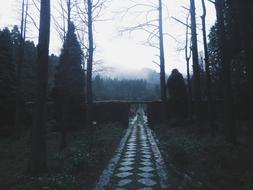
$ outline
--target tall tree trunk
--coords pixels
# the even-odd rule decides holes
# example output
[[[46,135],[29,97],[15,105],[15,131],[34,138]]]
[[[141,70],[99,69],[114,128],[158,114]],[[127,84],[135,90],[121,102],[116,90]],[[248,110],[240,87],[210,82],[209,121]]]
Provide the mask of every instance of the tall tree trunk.
[[[166,102],[167,98],[166,93],[166,87],[165,70],[165,64],[164,51],[164,47],[163,30],[163,17],[162,4],[162,0],[159,0],[159,41],[160,59],[160,88],[161,92],[162,108],[163,119],[165,120],[166,118]]]
[[[185,51],[185,55],[187,70],[187,76],[188,92],[188,118],[191,119],[192,119],[192,88],[190,72],[190,66],[191,52],[191,48],[189,44],[189,39],[188,35],[189,31],[189,14],[186,19],[186,40]],[[187,51],[190,50],[189,52]]]
[[[232,144],[236,144],[235,120],[234,115],[232,88],[231,81],[230,62],[228,54],[228,50],[226,37],[225,33],[224,16],[224,0],[215,0],[215,5],[217,17],[218,37],[218,41],[221,54],[222,72],[223,85],[224,93],[223,91],[224,101],[224,125],[226,133],[227,138]]]
[[[69,30],[71,19],[71,0],[67,0],[67,18],[68,32]]]
[[[92,74],[93,62],[94,44],[93,33],[93,29],[92,6],[92,2],[91,0],[87,0],[88,14],[88,51],[87,70],[87,92],[86,90],[87,96],[87,113],[86,118],[87,116],[87,120],[88,128],[91,124],[92,116],[92,105],[93,101],[92,84]]]
[[[15,132],[19,137],[20,129],[20,123],[21,105],[22,99],[21,95],[22,77],[23,60],[24,56],[24,48],[25,38],[24,40],[25,27],[23,26],[27,25],[25,23],[25,0],[22,1],[21,22],[20,28],[19,45],[18,57],[17,66],[17,80],[16,97],[16,101],[15,120]],[[26,7],[27,9],[27,6]]]
[[[234,0],[238,9],[237,12],[237,16],[239,23],[238,21],[240,28],[240,36],[242,49],[243,49],[245,53],[246,63],[247,81],[248,97],[249,105],[250,119],[253,125],[253,98],[252,100],[253,94],[253,90],[252,86],[253,82],[253,54],[252,41],[253,38],[251,37],[252,35],[250,27],[250,11],[248,7],[249,7],[249,1],[243,0],[245,1],[238,0]]]
[[[195,111],[194,109],[195,114],[195,118],[199,126],[201,119],[201,97],[200,78],[200,69],[198,57],[198,46],[197,41],[196,22],[195,1],[196,0],[190,0],[190,4],[191,20],[191,24],[192,42],[192,51],[193,69],[194,88],[194,104]]]
[[[208,49],[207,43],[206,26],[206,9],[205,0],[202,0],[203,14],[201,18],[202,18],[202,25],[203,39],[204,47],[205,63],[206,81],[206,90],[208,102],[208,113],[209,127],[211,128],[213,136],[215,134],[214,123],[214,118],[213,101],[212,93],[211,84],[210,67]]]
[[[38,175],[45,171],[47,166],[47,161],[46,142],[45,138],[46,132],[45,123],[46,125],[46,106],[47,94],[48,72],[48,58],[49,50],[50,28],[50,0],[41,0],[40,13],[40,24],[38,45],[37,66],[38,71],[37,74],[37,95],[35,108],[35,112],[34,125],[32,129],[31,138],[31,170],[34,175]]]

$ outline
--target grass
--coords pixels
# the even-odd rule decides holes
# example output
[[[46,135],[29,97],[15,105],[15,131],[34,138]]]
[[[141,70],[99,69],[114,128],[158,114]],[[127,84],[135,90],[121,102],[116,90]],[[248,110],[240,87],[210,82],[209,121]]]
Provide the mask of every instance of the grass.
[[[98,125],[94,131],[93,141],[97,143],[90,145],[89,141],[90,139],[86,130],[81,130],[69,132],[68,137],[68,147],[60,153],[59,148],[60,137],[59,133],[50,131],[47,134],[48,166],[48,170],[46,174],[40,177],[33,178],[29,175],[28,168],[30,153],[29,142],[30,144],[29,131],[24,132],[22,136],[19,140],[12,138],[0,139],[0,189],[9,190],[7,189],[20,190],[64,190],[91,189],[109,160],[112,156],[116,147],[124,132],[124,127],[118,123],[112,123],[108,124],[104,124]]]
[[[196,133],[194,127],[185,123],[180,126],[176,125],[162,126],[155,126],[155,130],[159,139],[162,152],[170,175],[172,190],[177,189],[194,190],[198,189],[209,190],[223,190],[227,189],[234,190],[253,190],[253,146],[249,141],[245,144],[245,139],[242,135],[239,141],[244,143],[240,143],[236,146],[231,145],[225,141],[222,135],[218,135],[213,137],[207,133]]]

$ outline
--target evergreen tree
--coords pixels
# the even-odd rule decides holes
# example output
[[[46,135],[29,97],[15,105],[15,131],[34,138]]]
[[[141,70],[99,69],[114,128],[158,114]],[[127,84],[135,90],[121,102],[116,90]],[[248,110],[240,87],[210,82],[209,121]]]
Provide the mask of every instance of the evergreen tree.
[[[187,112],[187,89],[185,84],[184,79],[182,75],[177,69],[173,69],[171,74],[167,81],[167,86],[169,94],[169,102],[171,110],[172,115],[177,116],[186,116]]]
[[[83,53],[80,45],[77,39],[75,32],[75,26],[71,22],[63,47],[59,60],[59,64],[57,67],[55,78],[55,85],[53,89],[52,96],[55,103],[58,124],[62,125],[66,125],[73,127],[74,123],[80,121],[81,118],[77,118],[78,113],[80,117],[80,110],[85,102],[84,93],[85,85],[85,81],[84,72],[82,67]]]
[[[4,28],[6,29],[0,30],[0,105],[1,109],[0,110],[1,118],[5,118],[1,120],[0,126],[9,126],[13,124],[13,117],[15,109],[15,89],[16,85],[15,76],[15,65],[12,60],[13,49],[12,42],[11,33],[8,28]]]

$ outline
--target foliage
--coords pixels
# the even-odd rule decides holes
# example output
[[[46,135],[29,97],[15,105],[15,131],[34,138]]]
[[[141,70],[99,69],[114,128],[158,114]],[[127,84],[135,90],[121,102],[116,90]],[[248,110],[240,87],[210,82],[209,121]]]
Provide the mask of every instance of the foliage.
[[[12,60],[13,52],[13,46],[12,35],[8,28],[4,28],[6,29],[0,30],[0,105],[1,109],[0,113],[3,118],[5,118],[5,119],[1,121],[0,125],[5,126],[12,125],[13,117],[15,110],[16,79],[15,72],[15,65]]]
[[[68,31],[59,60],[59,65],[57,66],[57,70],[55,76],[55,85],[52,92],[52,97],[54,101],[57,115],[57,120],[60,121],[65,113],[67,118],[67,123],[69,123],[76,120],[75,116],[82,110],[82,106],[85,102],[84,96],[85,80],[84,75],[84,71],[82,68],[83,53],[80,46],[75,33],[75,28],[73,24],[71,24]]]
[[[171,114],[178,116],[185,116],[187,112],[187,93],[186,86],[184,80],[184,79],[181,73],[179,73],[177,69],[174,69],[169,77],[167,81],[167,86],[169,94],[169,109],[171,109]]]
[[[37,177],[31,178],[30,182],[24,185],[19,185],[21,186],[16,187],[16,190],[75,190],[76,188],[76,180],[74,176],[65,174],[66,175],[47,176],[41,177]]]
[[[159,89],[156,89],[156,86],[150,86],[145,80],[141,79],[123,79],[121,80],[119,79],[103,78],[98,75],[94,78],[93,83],[94,99],[98,101],[105,100],[119,100],[140,101],[149,101],[159,99]]]
[[[242,144],[236,147],[235,147],[230,144],[220,135],[214,137],[207,133],[197,133],[193,126],[189,122],[181,121],[173,124],[169,123],[170,127],[159,125],[154,126],[160,142],[161,151],[170,172],[171,173],[177,173],[172,177],[176,177],[174,186],[181,186],[181,189],[193,190],[200,189],[210,189],[214,190],[227,189],[231,189],[235,190],[240,189],[247,190],[252,189],[253,185],[249,179],[253,177],[253,168],[251,165],[253,156],[252,151],[252,146]],[[188,184],[185,183],[186,178],[190,179]],[[242,139],[247,139],[245,135]],[[177,125],[182,127],[176,127]]]

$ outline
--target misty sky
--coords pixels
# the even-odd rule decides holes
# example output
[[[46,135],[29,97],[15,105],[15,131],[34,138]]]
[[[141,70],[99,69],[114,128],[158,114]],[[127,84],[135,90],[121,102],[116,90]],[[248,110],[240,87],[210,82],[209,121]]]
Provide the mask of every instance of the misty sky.
[[[122,68],[122,70],[128,71],[134,69],[139,69],[147,67],[152,69],[159,70],[158,66],[152,62],[158,62],[158,50],[143,44],[147,37],[146,32],[133,32],[130,36],[127,32],[121,36],[119,30],[123,27],[127,27],[132,26],[145,19],[145,18],[137,15],[136,11],[139,12],[144,10],[143,8],[139,7],[132,12],[131,11],[127,17],[122,18],[119,12],[127,7],[132,5],[129,0],[111,0],[103,11],[100,19],[106,21],[96,22],[95,24],[94,31],[96,47],[96,51],[95,60],[102,60],[105,66]],[[174,68],[178,68],[180,72],[185,73],[185,66],[184,51],[177,51],[184,46],[185,36],[185,27],[170,18],[173,16],[185,22],[185,19],[187,12],[182,6],[189,7],[189,0],[164,0],[165,7],[164,10],[164,33],[166,33],[164,41],[165,45],[166,65],[166,72],[169,73]],[[20,9],[21,5],[20,0],[0,0],[0,27],[8,26],[10,27],[16,24],[19,25],[20,21]],[[51,53],[59,54],[62,44],[54,28],[51,33],[50,50]],[[215,11],[213,5],[207,1],[207,9],[208,13],[207,17],[208,29],[215,23]],[[200,21],[200,17],[202,13],[201,4],[201,0],[196,0],[197,14],[197,21],[199,25],[198,38],[200,44],[199,51],[203,48],[201,44],[202,40]],[[28,37],[36,42],[37,41],[38,31],[30,23],[28,26]],[[53,14],[56,14],[55,8],[57,5],[57,0],[52,0],[52,6]],[[36,11],[32,11],[33,16],[38,20],[38,14]],[[135,0],[141,3],[150,2],[151,0]],[[154,13],[152,19],[157,17]],[[154,4],[157,1],[152,0]],[[53,23],[51,27],[55,27]]]

